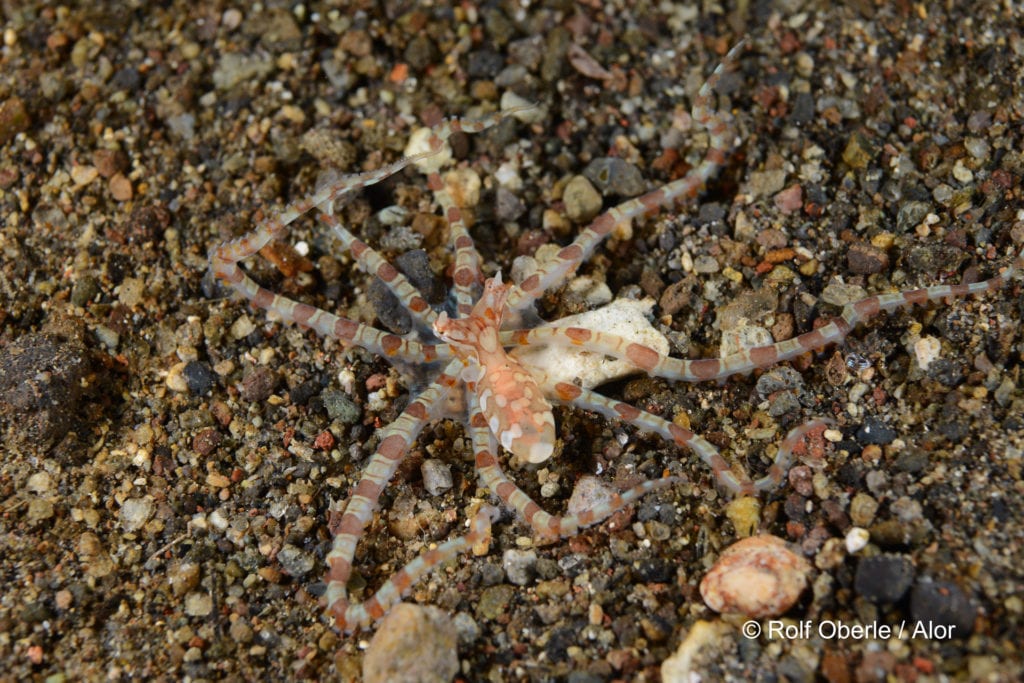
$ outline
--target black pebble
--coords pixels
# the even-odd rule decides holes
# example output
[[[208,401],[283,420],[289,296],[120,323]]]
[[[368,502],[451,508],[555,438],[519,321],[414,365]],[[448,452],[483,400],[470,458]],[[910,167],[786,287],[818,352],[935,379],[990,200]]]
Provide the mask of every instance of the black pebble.
[[[199,361],[190,361],[184,366],[183,373],[187,387],[192,395],[199,396],[204,395],[211,390],[215,381],[215,375],[211,369],[205,362]]]
[[[890,603],[898,601],[906,594],[914,578],[914,566],[906,556],[885,554],[862,559],[857,566],[854,584],[856,593],[872,603]]]

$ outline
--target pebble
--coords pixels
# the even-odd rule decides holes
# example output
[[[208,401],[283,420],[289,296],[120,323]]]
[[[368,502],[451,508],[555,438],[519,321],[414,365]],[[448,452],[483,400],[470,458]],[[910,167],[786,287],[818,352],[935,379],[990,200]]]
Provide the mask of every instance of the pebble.
[[[616,492],[611,486],[599,478],[589,475],[581,476],[576,483],[567,505],[566,513],[570,515],[576,515],[609,503],[612,499]]]
[[[244,618],[239,618],[233,622],[229,628],[229,635],[236,643],[247,644],[251,642],[254,634],[252,628]]]
[[[269,368],[262,366],[253,366],[244,374],[241,384],[241,396],[246,401],[255,403],[266,400],[273,392],[278,382],[278,375]]]
[[[232,324],[230,330],[231,336],[236,340],[243,339],[252,333],[255,329],[255,325],[252,320],[248,315],[243,314],[236,319]]]
[[[167,580],[173,595],[179,597],[188,593],[198,586],[200,575],[200,568],[197,563],[186,560],[175,559],[171,562],[167,569]]]
[[[796,601],[807,586],[811,565],[806,559],[788,549],[783,540],[771,535],[760,535],[741,540],[726,549],[700,583],[700,591],[705,603],[716,612],[742,615],[753,618],[778,616],[786,612]]]
[[[209,365],[203,361],[190,361],[183,367],[182,372],[188,391],[195,396],[203,396],[212,389],[216,377]]]
[[[914,567],[909,558],[903,555],[884,554],[860,559],[858,564],[854,581],[854,588],[857,594],[875,604],[896,602],[904,596],[914,579]]]
[[[660,672],[664,683],[689,683],[705,680],[705,672],[701,666],[709,653],[717,653],[723,648],[723,644],[729,642],[729,634],[732,627],[722,621],[718,620],[712,622],[701,620],[695,623],[674,654],[663,662]]]
[[[918,339],[913,346],[914,351],[919,367],[923,370],[927,370],[932,363],[939,358],[941,351],[941,343],[935,337],[929,336],[925,336]]]
[[[490,586],[481,593],[480,599],[476,607],[476,617],[485,620],[492,620],[505,613],[515,593],[513,586],[506,584],[500,584],[498,585]]]
[[[96,167],[89,165],[74,165],[70,171],[70,175],[73,183],[78,187],[83,187],[97,178],[100,174]]]
[[[870,534],[867,529],[855,526],[849,529],[844,539],[846,549],[848,554],[854,554],[866,547],[870,538]]]
[[[425,488],[430,495],[436,496],[452,488],[453,484],[453,479],[450,466],[446,463],[438,459],[425,459],[421,466],[421,473]]]
[[[892,443],[897,438],[897,433],[878,418],[873,417],[869,417],[865,419],[864,423],[856,433],[856,439],[858,443],[865,445],[871,444],[884,445]]]
[[[732,500],[725,508],[726,515],[732,523],[737,535],[742,538],[750,536],[757,528],[760,523],[761,505],[759,498],[751,496],[741,496]]]
[[[300,578],[306,575],[313,569],[315,561],[312,555],[291,544],[285,544],[277,554],[277,559],[285,573],[295,578]]]
[[[566,214],[571,220],[577,223],[586,223],[596,217],[602,207],[602,199],[600,195],[588,179],[581,175],[573,177],[564,188],[563,197]]]
[[[41,522],[53,517],[55,513],[54,504],[49,499],[41,498],[35,498],[29,501],[27,512],[27,518],[32,523]]]
[[[119,516],[122,528],[128,532],[136,531],[142,527],[148,520],[153,512],[153,500],[145,496],[145,498],[129,498],[125,500],[121,507]]]
[[[30,121],[27,109],[22,99],[14,95],[0,103],[0,145],[5,145],[19,133],[29,129]]]
[[[850,272],[857,274],[872,274],[885,271],[889,265],[889,259],[884,250],[868,244],[860,243],[853,243],[847,253],[847,265]]]
[[[225,91],[243,83],[258,81],[271,73],[274,69],[273,58],[267,53],[257,53],[231,52],[223,54],[212,74],[212,80],[215,87],[219,90]]]
[[[321,397],[329,418],[333,420],[338,420],[345,424],[353,424],[357,422],[361,414],[359,407],[343,392],[335,390],[327,390],[322,393]]]
[[[602,157],[593,161],[584,169],[583,174],[596,188],[603,196],[631,197],[641,194],[646,188],[642,174],[637,167],[618,157]]]
[[[928,577],[922,577],[916,584],[911,592],[910,603],[911,617],[918,622],[944,625],[954,627],[950,635],[956,638],[965,638],[973,632],[977,608],[970,596],[957,583],[941,580],[936,581]]]
[[[749,194],[755,199],[762,197],[775,195],[783,189],[786,178],[786,172],[783,170],[768,170],[766,171],[758,171],[750,173],[750,178],[747,189]]]
[[[853,169],[858,170],[862,170],[866,168],[874,156],[875,152],[872,144],[865,134],[858,131],[852,134],[842,154],[842,160]]]
[[[801,208],[803,200],[802,187],[797,183],[774,195],[773,201],[776,207],[784,214],[790,214],[796,212]]]
[[[467,612],[460,611],[454,615],[453,621],[457,632],[458,640],[460,644],[468,645],[474,643],[478,638],[480,634],[480,628],[475,619]]]
[[[479,175],[472,168],[460,168],[449,172],[444,175],[444,184],[456,206],[463,207],[474,207],[479,204],[482,185],[482,181]]]
[[[530,584],[534,577],[538,557],[534,550],[509,549],[503,553],[502,566],[509,580],[513,585],[524,586]]]
[[[205,617],[212,613],[213,609],[213,601],[212,597],[209,593],[196,591],[186,595],[184,602],[184,610],[187,615],[197,617]]]
[[[53,478],[47,471],[39,471],[29,476],[26,485],[27,490],[37,494],[43,494],[49,492],[53,487]]]
[[[860,527],[869,527],[874,520],[879,504],[872,496],[862,492],[855,495],[850,504],[849,514],[853,524]]]
[[[363,663],[363,680],[368,683],[447,683],[459,672],[459,662],[457,648],[457,629],[451,618],[438,608],[400,603],[382,620],[366,651]]]
[[[122,202],[131,200],[133,196],[133,190],[131,182],[127,177],[120,173],[113,175],[108,182],[111,195],[116,201]]]
[[[74,418],[83,395],[82,384],[91,367],[83,345],[76,339],[41,333],[29,333],[18,338],[0,350],[0,422],[16,423],[18,428],[10,431],[9,441],[4,446],[8,448],[25,447],[33,450],[49,448],[56,440],[64,437]]]

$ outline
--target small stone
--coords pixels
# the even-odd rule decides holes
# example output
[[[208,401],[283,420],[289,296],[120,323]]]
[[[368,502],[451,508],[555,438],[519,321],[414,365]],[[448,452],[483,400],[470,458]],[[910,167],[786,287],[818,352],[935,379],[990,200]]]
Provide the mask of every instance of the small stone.
[[[855,526],[849,529],[844,539],[846,549],[848,554],[854,554],[865,548],[870,538],[870,534],[867,529]]]
[[[509,580],[513,585],[526,586],[533,580],[537,558],[537,553],[533,550],[508,549],[503,553],[502,565]]]
[[[919,367],[923,370],[927,370],[929,366],[939,358],[941,351],[941,343],[935,337],[929,336],[925,336],[918,339],[914,344],[914,351]]]
[[[207,475],[206,484],[214,488],[226,488],[230,486],[231,482],[230,478],[217,472],[211,472]],[[200,455],[204,454],[198,450],[200,449],[195,449]]]
[[[186,560],[172,560],[167,569],[166,575],[168,583],[174,596],[179,597],[191,591],[198,585],[200,577],[200,568],[197,563]]]
[[[87,185],[99,176],[99,172],[94,166],[88,165],[74,165],[71,170],[70,174],[72,181],[76,186],[81,187]]]
[[[911,617],[920,624],[929,624],[933,627],[939,625],[949,627],[947,633],[934,633],[935,637],[946,638],[965,638],[973,632],[977,608],[968,594],[957,584],[947,581],[935,581],[923,576],[911,590],[910,605]]]
[[[314,557],[309,553],[305,552],[293,545],[285,544],[277,554],[277,559],[286,573],[295,578],[300,578],[312,571],[315,563]]]
[[[0,145],[5,145],[19,133],[29,129],[30,119],[26,108],[22,99],[14,95],[0,103]]]
[[[806,559],[789,550],[783,540],[770,535],[760,535],[741,540],[726,549],[701,582],[700,591],[705,603],[712,609],[721,613],[734,613],[753,618],[778,616],[786,612],[796,601],[806,587],[811,565]]]
[[[147,497],[145,498],[130,498],[125,500],[120,509],[120,522],[123,529],[128,532],[136,531],[143,526],[153,513],[153,500]]]
[[[205,592],[191,592],[185,598],[184,605],[185,613],[190,616],[199,617],[205,617],[212,613],[213,609],[213,600],[210,594]]]
[[[732,523],[738,537],[743,538],[749,537],[758,527],[760,522],[761,505],[759,499],[752,496],[741,496],[730,501],[725,510],[727,516]]]
[[[847,253],[847,264],[850,271],[856,274],[873,274],[881,272],[887,269],[889,265],[889,257],[883,250],[868,244],[860,243],[853,243]]]
[[[54,505],[52,501],[42,498],[35,498],[29,501],[27,513],[28,520],[33,523],[44,521],[53,517],[55,513]]]
[[[345,424],[353,424],[358,421],[361,414],[359,407],[343,392],[335,390],[329,390],[322,392],[321,397],[329,418],[333,420],[338,420]]]
[[[229,635],[235,642],[243,645],[251,642],[253,638],[253,630],[245,618],[239,618],[231,624],[228,631]]]
[[[133,195],[133,190],[131,182],[127,177],[120,173],[116,173],[109,181],[109,187],[112,197],[117,201],[128,201],[132,199]]]
[[[188,384],[184,376],[184,370],[186,363],[180,362],[173,365],[169,370],[165,382],[168,388],[173,391],[179,393],[184,393],[188,391]]]
[[[858,443],[865,445],[873,444],[882,445],[887,445],[896,439],[897,435],[895,431],[884,424],[880,419],[873,417],[866,418],[863,425],[856,433],[856,439]]]
[[[481,177],[472,168],[460,168],[445,174],[444,179],[445,187],[456,205],[463,208],[474,207],[479,204],[482,185]]]
[[[213,452],[221,442],[223,438],[221,434],[214,428],[205,428],[196,434],[192,440],[192,449],[199,455],[206,456]],[[211,485],[220,488],[226,487],[231,482],[222,483],[218,480],[210,479],[215,476],[212,472],[207,480]],[[222,475],[215,475],[223,479],[227,479]]]
[[[491,586],[483,590],[476,608],[477,617],[486,621],[493,620],[505,612],[515,593],[515,589],[511,585],[505,584],[498,584],[500,585]]]
[[[676,652],[662,663],[660,672],[664,683],[689,683],[705,679],[706,671],[702,666],[710,653],[718,653],[730,639],[730,633],[734,627],[720,620],[710,621],[698,620],[690,629],[684,640],[680,644]]]
[[[18,447],[28,450],[44,450],[66,435],[73,422],[83,395],[83,382],[92,366],[80,340],[76,338],[40,333],[29,333],[17,338],[0,349],[0,425],[3,429],[2,441],[7,452],[17,452]]]
[[[468,612],[459,612],[454,615],[453,621],[457,631],[459,643],[466,645],[474,643],[478,639],[480,632],[480,628],[475,619]]]
[[[617,492],[608,484],[596,476],[584,475],[576,483],[567,505],[567,515],[577,515],[600,507],[609,504]]]
[[[118,299],[121,303],[130,308],[136,306],[141,302],[144,295],[146,286],[144,281],[140,278],[126,277],[119,286],[117,291]]]
[[[399,603],[381,622],[366,651],[363,663],[363,678],[366,683],[447,683],[459,672],[459,662],[457,650],[457,630],[451,619],[439,608]]]
[[[450,466],[440,460],[434,458],[425,460],[421,466],[421,473],[425,488],[430,495],[436,496],[452,488],[453,484],[453,479]]]
[[[39,471],[29,476],[28,480],[26,484],[26,488],[33,493],[40,494],[44,494],[50,491],[53,487],[53,478],[47,471]]]
[[[99,175],[105,178],[112,178],[117,172],[122,172],[128,169],[128,159],[126,155],[119,150],[109,149],[98,149],[93,154],[92,160]]]
[[[100,291],[99,281],[93,276],[87,275],[76,281],[72,289],[71,298],[72,305],[84,307],[92,301]]]
[[[184,367],[182,371],[188,390],[193,396],[202,396],[208,393],[212,389],[216,377],[207,362],[201,361],[190,361]]]
[[[258,402],[266,400],[273,393],[278,381],[278,375],[272,370],[264,366],[256,366],[249,369],[243,377],[241,384],[241,397],[248,402]]]
[[[216,88],[223,91],[230,90],[239,84],[259,81],[273,71],[274,65],[272,57],[268,54],[261,53],[252,55],[240,52],[224,53],[212,74],[212,81]]]
[[[602,206],[602,199],[600,195],[587,178],[583,176],[574,176],[565,187],[563,193],[563,198],[566,214],[571,220],[577,223],[585,223],[597,216]]]
[[[875,604],[892,603],[900,600],[910,587],[914,577],[914,566],[907,556],[884,554],[860,559],[857,568],[854,583],[854,588],[857,594]]]
[[[631,197],[641,194],[646,188],[642,174],[637,167],[618,157],[602,157],[589,163],[582,173],[604,196]]]
[[[874,520],[879,504],[873,497],[865,493],[857,493],[851,501],[849,513],[851,520],[856,526],[863,527],[869,527]]]
[[[255,330],[255,326],[251,319],[247,315],[243,314],[232,323],[230,330],[230,332],[233,339],[238,340],[245,338]]]
[[[775,206],[784,214],[790,214],[799,210],[802,206],[803,197],[802,192],[802,188],[799,184],[795,184],[776,194],[773,199]]]
[[[862,132],[855,132],[851,136],[842,154],[842,158],[845,163],[853,169],[858,170],[866,168],[871,161],[874,155],[874,150],[871,142]]]
[[[783,189],[786,177],[786,171],[779,169],[774,170],[760,171],[751,172],[748,189],[749,194],[755,199],[776,194]]]

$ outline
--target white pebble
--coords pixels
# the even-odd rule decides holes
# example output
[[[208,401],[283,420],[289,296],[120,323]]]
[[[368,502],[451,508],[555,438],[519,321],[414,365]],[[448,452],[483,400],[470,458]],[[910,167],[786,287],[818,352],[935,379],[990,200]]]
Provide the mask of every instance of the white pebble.
[[[852,527],[847,533],[844,540],[847,552],[850,554],[854,554],[860,551],[867,545],[870,535],[866,529],[859,527]]]
[[[134,531],[140,528],[147,522],[153,511],[153,501],[148,498],[128,498],[122,505],[120,512],[120,518],[121,524],[124,530],[129,532]]]
[[[939,357],[941,349],[941,344],[937,338],[930,336],[925,336],[916,341],[914,345],[914,351],[919,365],[922,370],[927,370],[928,366]]]

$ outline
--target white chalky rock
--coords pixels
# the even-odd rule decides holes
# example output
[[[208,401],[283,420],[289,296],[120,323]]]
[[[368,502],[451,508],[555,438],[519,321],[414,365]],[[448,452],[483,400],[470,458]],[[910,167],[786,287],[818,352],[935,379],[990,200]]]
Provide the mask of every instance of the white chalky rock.
[[[914,343],[914,351],[919,365],[922,370],[926,370],[932,363],[940,357],[941,351],[941,343],[935,337],[929,336],[923,336]]]
[[[577,347],[560,344],[550,344],[543,348],[517,348],[511,353],[531,369],[536,369],[546,374],[550,383],[560,382],[575,383],[589,389],[609,381],[640,372],[633,365],[623,360],[611,359],[603,354],[596,354]],[[652,299],[637,300],[618,299],[598,309],[562,318],[547,325],[560,328],[579,327],[619,336],[632,342],[647,346],[666,356],[669,351],[669,343],[666,337],[653,327],[647,318],[654,304]]]
[[[413,163],[420,171],[427,174],[438,171],[452,159],[452,151],[446,140],[438,152]],[[435,133],[432,129],[425,127],[415,131],[410,137],[404,152],[407,157],[412,157],[418,154],[430,152],[431,148],[430,142]]]

